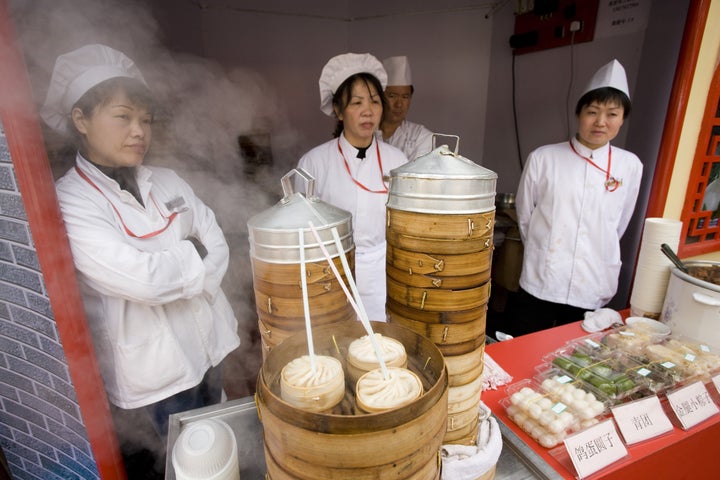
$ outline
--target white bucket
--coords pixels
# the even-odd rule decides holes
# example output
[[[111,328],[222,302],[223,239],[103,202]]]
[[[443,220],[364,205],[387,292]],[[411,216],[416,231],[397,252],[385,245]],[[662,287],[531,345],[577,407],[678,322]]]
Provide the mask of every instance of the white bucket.
[[[661,314],[660,321],[666,323],[672,330],[672,335],[682,335],[701,341],[720,350],[720,286],[694,277],[683,272],[676,268],[672,268],[667,290]],[[696,266],[720,265],[720,262],[706,262],[685,262],[687,267]]]

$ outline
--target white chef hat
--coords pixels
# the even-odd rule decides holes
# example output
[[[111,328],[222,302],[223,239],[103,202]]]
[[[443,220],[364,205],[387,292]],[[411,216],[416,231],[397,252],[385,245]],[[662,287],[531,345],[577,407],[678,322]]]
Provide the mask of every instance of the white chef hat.
[[[349,53],[345,53],[334,57],[329,60],[323,68],[321,74],[319,81],[320,99],[320,108],[322,112],[329,116],[333,116],[332,100],[336,91],[343,82],[349,77],[358,73],[369,73],[376,77],[380,82],[383,90],[387,83],[387,75],[383,66],[377,58],[368,53],[363,54]]]
[[[48,126],[61,133],[69,133],[68,119],[73,106],[88,90],[106,80],[117,77],[125,77],[137,79],[147,86],[145,80],[133,61],[121,52],[104,45],[94,44],[84,46],[58,57],[55,64],[44,105],[40,108],[40,115]]]
[[[627,77],[624,69],[620,62],[615,59],[600,68],[593,76],[583,92],[581,96],[590,91],[605,87],[611,87],[621,91],[630,98]]]
[[[406,56],[393,56],[395,57],[390,57],[383,60],[383,65],[387,73],[388,78],[387,82],[388,86],[407,86],[412,85],[412,80],[411,71],[408,59]]]

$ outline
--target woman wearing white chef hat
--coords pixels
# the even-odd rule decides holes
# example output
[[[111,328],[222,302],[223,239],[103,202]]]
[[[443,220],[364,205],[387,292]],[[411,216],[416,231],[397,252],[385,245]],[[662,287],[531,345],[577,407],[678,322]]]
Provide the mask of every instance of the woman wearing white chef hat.
[[[399,149],[375,139],[375,133],[379,126],[385,106],[383,91],[387,78],[383,65],[371,54],[346,53],[331,58],[323,68],[319,81],[321,109],[326,115],[335,116],[338,120],[333,140],[312,149],[300,159],[298,167],[305,169],[315,178],[316,192],[322,200],[352,213],[355,249],[355,276],[363,304],[370,320],[386,321],[385,234],[385,206],[388,194],[387,176],[391,170],[407,162],[407,158]]]
[[[139,470],[154,470],[158,479],[163,477],[168,414],[220,402],[222,386],[220,362],[239,345],[236,319],[220,285],[228,265],[229,248],[212,212],[193,192],[190,186],[169,169],[142,165],[151,143],[154,108],[152,96],[139,70],[125,54],[103,45],[88,45],[58,57],[40,115],[53,130],[76,137],[78,150],[74,167],[56,182],[57,193],[70,244],[94,346],[129,473],[135,465],[130,453],[136,450],[150,451],[154,465],[142,466]]]
[[[519,335],[583,319],[585,311],[594,311],[606,305],[616,293],[621,263],[620,240],[633,214],[641,180],[643,166],[636,155],[610,144],[618,133],[631,108],[627,78],[623,67],[616,59],[597,70],[576,105],[577,134],[568,141],[541,147],[530,153],[522,174],[516,198],[518,223],[524,247],[524,256],[519,291],[506,310],[508,333]]]

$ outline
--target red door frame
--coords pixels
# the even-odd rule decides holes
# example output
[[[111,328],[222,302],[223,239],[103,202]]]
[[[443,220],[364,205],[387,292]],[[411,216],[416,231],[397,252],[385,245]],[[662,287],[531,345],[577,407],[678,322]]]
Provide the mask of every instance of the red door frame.
[[[52,309],[94,458],[101,478],[105,480],[126,480],[126,475],[106,396],[88,328],[68,242],[57,199],[52,175],[23,57],[16,45],[15,34],[6,0],[0,0],[0,96],[0,114],[23,202]]]

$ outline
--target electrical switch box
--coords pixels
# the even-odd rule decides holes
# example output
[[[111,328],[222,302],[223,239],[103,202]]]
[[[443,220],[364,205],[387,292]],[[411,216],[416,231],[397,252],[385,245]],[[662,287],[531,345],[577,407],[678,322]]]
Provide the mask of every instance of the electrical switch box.
[[[599,4],[599,0],[516,0],[514,33],[510,38],[510,45],[516,55],[534,52],[593,40]]]

